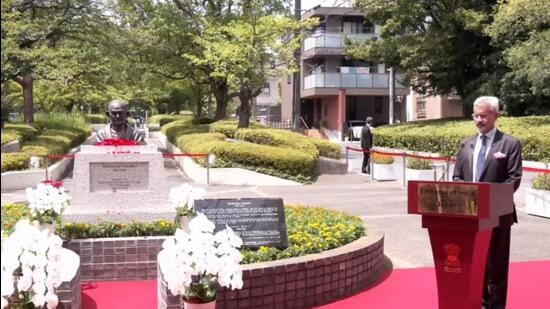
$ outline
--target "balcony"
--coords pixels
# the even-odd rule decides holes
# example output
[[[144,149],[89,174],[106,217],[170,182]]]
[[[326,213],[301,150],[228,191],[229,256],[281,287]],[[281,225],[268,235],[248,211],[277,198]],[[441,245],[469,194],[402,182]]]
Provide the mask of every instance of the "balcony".
[[[362,74],[346,73],[315,73],[304,78],[304,89],[321,88],[389,88],[389,74],[379,73]],[[403,75],[397,74],[396,77],[396,88],[407,88],[398,82]]]
[[[336,32],[332,33],[317,33],[312,35],[308,37],[304,40],[304,52],[316,48],[332,48],[343,49],[345,46],[345,38],[349,39],[353,42],[359,43],[371,38],[377,37],[376,33],[351,33]]]

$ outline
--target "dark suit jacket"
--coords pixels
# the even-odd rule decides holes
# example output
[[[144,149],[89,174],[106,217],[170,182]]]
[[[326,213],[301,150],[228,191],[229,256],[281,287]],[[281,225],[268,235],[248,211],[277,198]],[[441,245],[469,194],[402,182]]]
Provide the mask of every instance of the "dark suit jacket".
[[[368,125],[364,125],[361,132],[361,148],[365,149],[369,149],[372,148],[372,135],[370,129]]]
[[[514,190],[517,190],[521,182],[522,172],[521,143],[518,140],[497,130],[488,153],[479,182],[512,183],[514,186]],[[459,146],[452,180],[473,182],[473,175],[474,149],[478,136],[477,134],[462,141]],[[501,223],[508,223],[517,222],[517,217],[514,209],[513,216],[505,216],[501,217]],[[495,156],[498,152],[499,155]]]

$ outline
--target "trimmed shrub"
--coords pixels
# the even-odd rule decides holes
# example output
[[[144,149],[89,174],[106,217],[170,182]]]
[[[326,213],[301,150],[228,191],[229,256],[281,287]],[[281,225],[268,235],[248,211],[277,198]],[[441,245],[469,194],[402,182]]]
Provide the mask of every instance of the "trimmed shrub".
[[[1,153],[1,172],[24,170],[28,168],[29,162],[29,157],[27,154],[19,152],[15,152],[11,153]]]
[[[230,138],[235,138],[235,134],[238,129],[238,120],[223,120],[212,123],[209,127],[211,132],[220,133],[225,135]],[[254,122],[250,122],[249,128],[247,129],[252,129],[267,128],[267,127],[258,123]]]
[[[192,114],[182,115],[176,115],[156,114],[158,115],[154,115],[149,118],[149,123],[154,124],[158,124],[162,127],[165,125],[175,121],[185,120],[189,120],[193,119]]]
[[[443,156],[455,156],[459,143],[465,138],[476,133],[476,129],[471,120],[459,119],[439,119],[433,120],[404,123],[373,129],[373,142],[377,146],[416,151],[438,153]],[[522,145],[522,156],[524,160],[550,161],[550,116],[530,116],[526,117],[499,117],[497,125],[500,130],[519,139]]]
[[[431,168],[432,163],[430,160],[414,158],[408,158],[407,161],[407,168],[417,170],[430,170]]]
[[[27,205],[23,204],[6,204],[1,206],[1,221],[2,229],[5,233],[10,234],[13,230],[17,222],[22,219],[31,217],[30,211]]]
[[[208,132],[209,128],[208,125],[193,125],[191,119],[178,120],[171,122],[166,125],[162,127],[161,131],[166,135],[168,139],[171,143],[176,144],[178,137],[185,135],[197,133],[203,133]]]
[[[215,155],[216,159],[213,167],[237,167],[244,168],[275,176],[293,180],[305,183],[311,182],[314,175],[314,163],[315,161],[313,157],[300,151],[292,149],[286,149],[283,151],[277,147],[235,141],[231,142],[225,141],[225,135],[218,133],[205,133],[180,136],[177,141],[177,145],[182,151],[196,153],[210,153]],[[204,164],[201,159],[198,163]]]
[[[539,190],[541,190],[550,191],[550,174],[546,174],[540,173],[533,179],[531,187],[534,189]]]
[[[340,159],[341,153],[341,149],[340,145],[331,142],[327,140],[323,140],[309,137],[305,137],[315,145],[318,150],[321,157],[326,157],[334,159]]]
[[[14,140],[18,140],[21,144],[25,141],[30,139],[39,133],[38,129],[30,125],[24,124],[19,124],[7,123],[2,130],[1,137],[1,144],[4,144]]]
[[[267,145],[277,147],[281,147],[299,150],[308,154],[315,158],[319,157],[319,152],[313,143],[303,136],[289,131],[278,129],[239,129],[235,134],[235,139],[243,140],[249,142],[262,145]]]

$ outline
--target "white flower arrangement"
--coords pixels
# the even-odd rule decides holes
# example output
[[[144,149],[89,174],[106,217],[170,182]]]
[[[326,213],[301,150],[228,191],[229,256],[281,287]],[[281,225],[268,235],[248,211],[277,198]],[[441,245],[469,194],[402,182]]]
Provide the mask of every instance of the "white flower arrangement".
[[[38,220],[41,223],[53,223],[60,218],[64,211],[64,210],[68,208],[71,200],[64,190],[60,185],[48,183],[38,183],[36,189],[30,188],[26,188],[26,193],[28,202],[28,206],[34,219]]]
[[[62,239],[58,236],[40,228],[38,221],[21,220],[16,224],[14,232],[6,239],[2,241],[1,264],[1,308],[5,308],[12,302],[23,303],[31,302],[37,307],[41,308],[45,305],[49,308],[55,308],[59,302],[54,290],[62,284],[61,273],[62,267],[61,262]]]
[[[165,240],[162,251],[159,255],[159,266],[165,280],[173,295],[181,295],[185,301],[193,303],[204,303],[216,300],[217,285],[234,289],[239,289],[243,286],[241,266],[239,264],[243,258],[237,248],[242,246],[242,239],[235,234],[231,228],[227,226],[226,229],[213,234],[214,228],[214,223],[208,220],[202,213],[198,213],[196,217],[192,219],[189,225],[190,233],[177,229],[175,235]]]
[[[170,190],[169,197],[169,204],[173,206],[176,210],[177,215],[181,216],[185,216],[192,215],[194,210],[194,201],[199,199],[203,199],[206,194],[206,190],[203,188],[197,188],[186,183],[179,186],[175,187]]]

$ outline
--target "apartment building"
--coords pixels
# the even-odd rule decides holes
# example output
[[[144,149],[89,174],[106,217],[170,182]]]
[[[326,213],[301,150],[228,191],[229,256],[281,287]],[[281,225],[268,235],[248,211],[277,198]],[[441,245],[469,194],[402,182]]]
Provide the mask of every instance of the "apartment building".
[[[368,116],[373,117],[376,124],[387,124],[389,120],[389,100],[390,76],[386,64],[365,60],[351,60],[346,57],[345,46],[346,39],[358,42],[378,37],[378,31],[377,26],[365,20],[362,12],[351,7],[350,1],[341,1],[338,7],[316,7],[302,14],[303,19],[314,17],[320,19],[320,24],[312,31],[306,35],[302,45],[301,60],[301,115],[306,125],[310,127],[318,127],[322,125],[328,138],[338,140],[343,139],[346,134],[348,120],[363,120]],[[406,121],[406,112],[404,96],[409,93],[409,89],[399,82],[401,75],[397,72],[395,86],[394,120]]]

